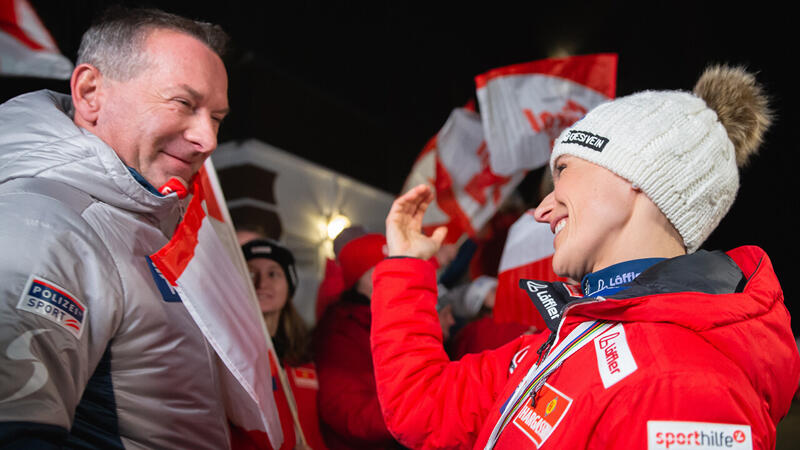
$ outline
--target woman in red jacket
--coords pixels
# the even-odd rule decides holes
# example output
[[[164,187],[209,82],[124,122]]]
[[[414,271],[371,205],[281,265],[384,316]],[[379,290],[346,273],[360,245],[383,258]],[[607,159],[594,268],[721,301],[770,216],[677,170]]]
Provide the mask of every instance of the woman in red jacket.
[[[372,308],[372,348],[379,399],[389,429],[403,444],[415,448],[576,448],[599,449],[775,448],[775,426],[787,412],[800,375],[800,357],[795,346],[781,290],[767,255],[757,247],[741,247],[725,253],[697,250],[733,204],[739,183],[738,169],[758,147],[771,117],[755,77],[737,68],[718,67],[707,70],[692,93],[675,91],[643,92],[602,104],[559,136],[550,157],[556,188],[536,209],[536,219],[550,224],[554,237],[553,267],[557,274],[581,281],[580,287],[526,280],[519,282],[551,328],[548,334],[521,337],[503,347],[450,362],[443,350],[435,310],[436,286],[433,268],[425,261],[441,245],[443,228],[427,237],[420,233],[422,217],[434,194],[422,185],[396,200],[387,218],[387,238],[390,257],[375,269]]]
[[[310,336],[305,324],[290,301],[296,289],[298,281],[293,254],[285,247],[272,239],[258,238],[245,243],[242,248],[254,285],[261,310],[280,362],[271,361],[274,393],[284,436],[283,449],[301,448],[302,440],[297,432],[287,397],[282,386],[277,364],[281,364],[293,396],[305,443],[312,449],[318,450],[326,448],[320,432],[317,404],[318,383],[316,370],[310,356]]]

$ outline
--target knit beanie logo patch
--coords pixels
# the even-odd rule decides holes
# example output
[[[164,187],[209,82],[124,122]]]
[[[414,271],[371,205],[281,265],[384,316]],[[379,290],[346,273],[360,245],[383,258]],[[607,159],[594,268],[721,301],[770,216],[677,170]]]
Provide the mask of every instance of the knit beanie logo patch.
[[[567,135],[561,143],[572,143],[586,147],[601,153],[609,141],[608,138],[584,131],[576,130],[569,130]]]

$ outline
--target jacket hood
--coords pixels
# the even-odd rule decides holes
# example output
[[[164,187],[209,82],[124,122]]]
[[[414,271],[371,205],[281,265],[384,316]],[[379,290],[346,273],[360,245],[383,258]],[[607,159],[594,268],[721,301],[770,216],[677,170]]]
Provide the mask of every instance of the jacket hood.
[[[789,313],[785,307],[783,294],[769,258],[759,247],[749,246],[735,249],[727,253],[702,251],[662,262],[643,273],[634,281],[629,289],[602,301],[581,303],[569,308],[570,321],[605,320],[620,322],[638,322],[671,323],[694,331],[737,365],[748,377],[756,391],[770,406],[770,412],[774,423],[778,422],[788,410],[800,376],[800,355],[791,330]]]
[[[72,119],[74,112],[70,96],[45,90],[21,95],[0,106],[0,184],[15,178],[36,177],[62,182],[89,194],[100,201],[124,210],[154,217],[167,236],[171,236],[181,216],[181,202],[175,193],[162,197],[153,194],[136,181],[114,150],[92,133],[75,125]]]

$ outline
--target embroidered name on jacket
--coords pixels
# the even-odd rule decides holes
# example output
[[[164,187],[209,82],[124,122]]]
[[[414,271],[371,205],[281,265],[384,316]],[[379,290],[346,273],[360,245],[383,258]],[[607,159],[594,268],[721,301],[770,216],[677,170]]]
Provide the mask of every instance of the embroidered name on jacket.
[[[584,291],[587,296],[592,296],[606,289],[613,288],[618,288],[631,282],[640,275],[640,272],[634,272],[632,271],[610,276],[607,279],[603,278],[596,279],[596,286],[592,287],[588,281],[588,279],[584,286]]]
[[[609,139],[592,133],[576,130],[570,130],[562,143],[574,143],[589,148],[598,152],[602,152],[602,151],[609,141]]]
[[[87,312],[86,306],[78,300],[75,296],[59,285],[43,278],[31,275],[27,282],[17,308],[43,317],[57,324],[79,339],[82,335],[84,322]]]
[[[599,372],[604,386],[607,389],[637,370],[638,367],[635,361],[628,345],[624,329],[622,324],[618,324],[593,340],[595,347]]]

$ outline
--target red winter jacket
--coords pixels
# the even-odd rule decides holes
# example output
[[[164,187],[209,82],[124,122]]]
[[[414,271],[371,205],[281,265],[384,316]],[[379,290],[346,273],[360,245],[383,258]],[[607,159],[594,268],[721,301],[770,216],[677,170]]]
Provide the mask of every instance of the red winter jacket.
[[[553,349],[582,322],[601,320],[616,326],[589,342],[556,368],[534,399],[528,398],[503,427],[495,448],[586,448],[590,449],[695,448],[702,444],[712,448],[775,448],[775,426],[787,412],[800,377],[800,359],[792,335],[780,287],[767,254],[755,247],[741,247],[726,254],[702,251],[661,262],[640,275],[626,290],[605,299],[577,301],[565,309]],[[498,349],[449,362],[443,351],[435,308],[436,292],[435,274],[425,261],[408,258],[386,260],[374,272],[372,347],[379,398],[388,426],[401,442],[413,448],[484,448],[506,403],[537,360],[536,350],[545,339],[544,335],[524,336]]]
[[[525,333],[530,333],[537,330],[535,327],[518,323],[497,323],[492,315],[488,315],[479,318],[465,325],[455,336],[452,343],[451,354],[454,360],[460,359],[467,354],[474,353],[479,353],[486,350],[490,350],[498,348],[514,340]]]
[[[326,448],[320,429],[317,402],[318,384],[317,373],[313,363],[309,363],[294,368],[284,363],[283,367],[296,403],[298,416],[306,441],[313,450],[325,450]],[[272,368],[273,386],[273,391],[281,422],[284,439],[281,449],[291,449],[295,448],[297,437],[295,433],[294,423],[287,399],[280,384],[274,364]]]
[[[365,297],[363,305],[344,299],[330,306],[317,327],[315,334],[315,357],[319,382],[318,398],[320,417],[323,423],[323,434],[329,448],[395,448],[397,444],[385,425],[378,401],[370,351],[370,308]]]
[[[295,367],[284,364],[283,367],[296,403],[298,416],[307,443],[313,450],[327,450],[326,446],[320,431],[319,416],[317,410],[317,398],[318,384],[316,371],[312,362]],[[283,441],[280,450],[295,449],[297,442],[296,432],[288,401],[283,389],[277,371],[277,360],[270,354],[270,365],[274,396],[283,434]],[[235,450],[253,450],[272,449],[267,435],[260,431],[248,431],[229,422],[231,434],[231,448]]]

